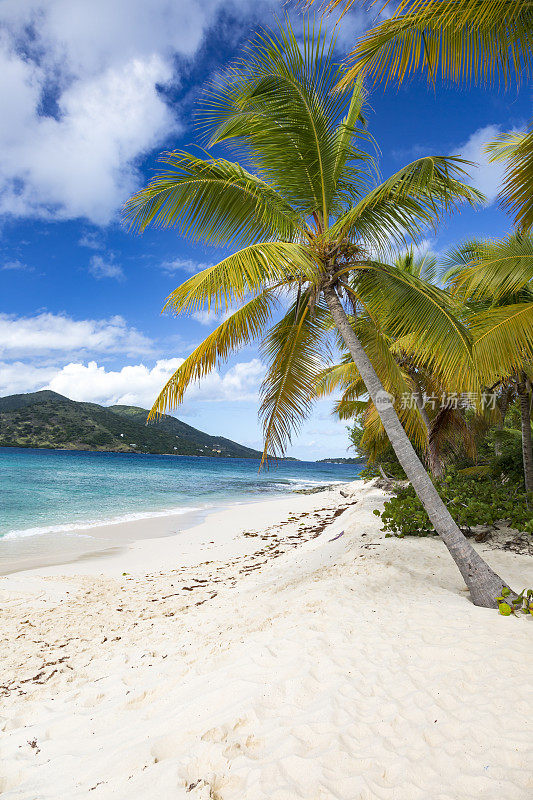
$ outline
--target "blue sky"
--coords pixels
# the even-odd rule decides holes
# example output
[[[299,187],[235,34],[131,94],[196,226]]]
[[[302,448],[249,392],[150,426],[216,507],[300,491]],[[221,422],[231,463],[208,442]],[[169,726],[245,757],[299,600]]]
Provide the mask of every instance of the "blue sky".
[[[108,404],[120,402],[149,406],[169,373],[214,326],[213,320],[160,316],[160,310],[168,293],[191,273],[215,261],[221,252],[182,240],[175,232],[150,231],[138,237],[120,227],[120,205],[152,174],[159,151],[194,144],[193,111],[203,85],[237,53],[255,28],[272,25],[285,6],[275,0],[128,0],[4,0],[0,12],[0,381],[0,396],[50,387],[70,397]],[[471,180],[488,196],[489,204],[481,210],[464,210],[445,221],[437,236],[428,233],[428,246],[439,253],[465,237],[499,235],[508,231],[511,222],[496,205],[500,168],[486,163],[481,146],[499,131],[523,127],[531,116],[531,90],[464,89],[438,86],[435,92],[420,80],[401,87],[372,90],[368,124],[380,147],[383,177],[422,154],[458,154],[480,163]],[[263,370],[256,348],[247,348],[191,392],[176,416],[201,429],[259,447],[262,438],[257,420],[257,394]],[[289,454],[309,459],[346,454],[346,427],[330,416],[331,401],[322,401],[295,440]],[[338,40],[340,57],[372,18],[359,11],[346,18]]]

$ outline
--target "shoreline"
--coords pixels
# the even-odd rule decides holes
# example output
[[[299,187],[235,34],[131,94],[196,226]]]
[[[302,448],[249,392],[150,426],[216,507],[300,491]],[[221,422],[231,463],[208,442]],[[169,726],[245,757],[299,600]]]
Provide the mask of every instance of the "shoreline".
[[[529,799],[533,790],[529,669],[533,650],[530,620],[506,618],[470,603],[459,573],[438,538],[385,538],[373,510],[384,502],[386,493],[360,480],[314,495],[297,495],[220,510],[183,534],[133,542],[125,555],[13,574],[0,579],[2,732],[3,756],[0,768],[0,793],[8,800],[128,800],[133,796],[149,800],[286,800],[380,798],[384,800],[458,800]],[[513,585],[533,584],[531,557],[474,544]],[[502,729],[510,746],[501,747]]]
[[[30,529],[10,532],[0,538],[1,557],[0,562],[0,577],[23,571],[44,569],[97,560],[124,555],[127,559],[128,549],[137,542],[178,536],[202,524],[212,515],[244,505],[251,506],[279,502],[300,494],[295,490],[247,501],[243,498],[217,502],[210,505],[185,507],[129,513],[123,515],[127,519],[111,518],[85,524],[81,523],[51,525],[49,530]],[[44,535],[53,552],[32,553],[32,544],[37,544]],[[327,490],[335,485],[344,485],[337,481],[323,488]],[[24,544],[28,553],[24,553]]]
[[[235,528],[244,527],[247,519],[257,513],[269,524],[280,514],[288,513],[293,509],[308,511],[320,503],[320,498],[330,492],[329,488],[324,491],[302,496],[296,492],[277,495],[251,501],[233,500],[227,503],[188,512],[158,514],[124,522],[103,523],[94,527],[76,529],[77,542],[89,532],[92,539],[90,546],[84,538],[80,542],[90,549],[72,556],[62,556],[60,552],[45,559],[47,563],[28,563],[24,566],[10,568],[1,574],[0,578],[27,572],[35,575],[46,576],[72,574],[120,576],[123,571],[138,573],[138,571],[164,569],[170,559],[189,562],[206,548],[216,555],[228,553],[235,537],[227,531],[215,541],[202,541],[207,538],[213,540],[209,533],[211,526],[217,527],[230,518]],[[44,560],[41,553],[35,560]],[[98,542],[107,542],[103,548]],[[351,484],[339,484],[339,488]]]

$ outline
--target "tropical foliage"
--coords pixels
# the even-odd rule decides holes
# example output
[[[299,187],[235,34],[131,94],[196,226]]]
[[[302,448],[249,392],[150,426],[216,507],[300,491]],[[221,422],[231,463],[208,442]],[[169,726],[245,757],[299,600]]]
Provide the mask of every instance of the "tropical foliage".
[[[416,448],[423,456],[433,475],[442,475],[444,464],[461,452],[474,456],[475,446],[471,422],[467,424],[465,408],[451,405],[439,408],[439,399],[446,395],[479,388],[470,358],[465,358],[465,351],[460,340],[456,340],[456,351],[448,350],[446,354],[447,364],[436,367],[420,347],[417,339],[409,335],[395,337],[387,328],[389,315],[376,313],[370,316],[363,306],[356,308],[356,315],[352,322],[385,389],[395,397],[395,407],[404,427]],[[372,463],[390,452],[390,446],[378,413],[353,362],[346,354],[341,363],[327,368],[319,376],[316,389],[317,395],[324,396],[340,389],[342,393],[333,410],[342,419],[358,418],[361,434],[358,440],[358,447]],[[437,275],[437,258],[428,253],[417,257],[411,248],[395,259],[393,266],[399,272],[415,276],[426,285],[426,292],[433,288]],[[455,311],[462,314],[462,306],[456,303]]]
[[[521,487],[493,479],[485,475],[462,473],[450,469],[444,479],[437,483],[438,489],[445,502],[453,509],[454,515],[460,525],[469,534],[473,534],[472,529],[479,525],[488,526],[503,520],[511,527],[527,533],[533,533],[533,522],[526,495]],[[434,529],[423,507],[410,486],[403,486],[396,489],[393,497],[386,501],[383,512],[375,512],[382,517],[383,530],[394,536],[426,536],[434,533]]]
[[[401,81],[420,68],[432,82],[438,77],[455,81],[498,81],[506,85],[512,80],[520,81],[532,76],[533,15],[533,3],[529,0],[401,0],[392,13],[362,38],[350,55],[350,68],[342,82],[354,81],[363,71],[380,79]],[[344,13],[361,0],[331,0],[326,5],[326,11],[341,9]],[[394,4],[387,2],[378,5],[377,11],[381,11]]]
[[[533,4],[532,0],[400,0],[393,13],[362,37],[350,54],[348,68],[339,85],[343,86],[369,74],[374,80],[400,81],[421,70],[433,84],[439,78],[456,82],[484,82],[507,86],[529,80],[532,74]],[[488,147],[493,160],[505,160],[507,166],[501,198],[502,204],[514,214],[515,226],[528,231],[533,224],[533,129],[525,133],[506,133]],[[327,10],[341,9],[344,14],[359,0],[331,0],[326,5]]]
[[[524,234],[514,234],[501,240],[467,242],[450,252],[445,259],[446,272],[444,278],[462,305],[461,320],[472,337],[473,361],[478,387],[495,402],[484,409],[479,406],[461,414],[454,410],[443,415],[441,411],[427,424],[426,453],[443,445],[438,426],[447,418],[455,423],[452,429],[459,448],[448,447],[444,460],[464,467],[474,463],[478,449],[483,463],[492,465],[494,473],[516,478],[519,451],[524,484],[528,492],[533,492],[533,454],[531,444],[531,386],[533,375],[533,289],[531,267],[533,260],[533,241]],[[371,462],[394,459],[373,423],[369,401],[350,408],[350,392],[361,394],[361,386],[352,381],[335,409],[343,419],[359,411],[359,424],[354,433],[359,451],[367,455]],[[426,383],[426,397],[435,385],[434,376],[420,363],[415,342],[410,361],[416,365],[417,386],[412,396],[420,398],[420,386],[430,378],[432,383]],[[390,355],[399,363],[398,342],[389,340]],[[459,384],[449,388],[466,393],[470,386]],[[420,448],[424,443],[418,438],[417,444]],[[509,420],[514,416],[515,429]]]

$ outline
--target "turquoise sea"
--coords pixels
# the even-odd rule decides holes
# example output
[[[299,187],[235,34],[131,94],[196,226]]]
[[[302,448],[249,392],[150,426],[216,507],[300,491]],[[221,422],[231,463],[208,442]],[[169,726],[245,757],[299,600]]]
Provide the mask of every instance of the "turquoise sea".
[[[109,523],[177,513],[199,512],[241,501],[249,501],[287,493],[299,488],[349,481],[358,477],[360,465],[340,465],[285,461],[258,473],[258,460],[232,459],[7,448],[0,448],[0,568],[3,555],[13,556],[21,548],[14,541],[33,539],[30,550],[34,553],[52,544],[51,534],[57,549],[57,534],[75,536],[77,531]],[[26,540],[24,550],[28,550],[30,542]]]

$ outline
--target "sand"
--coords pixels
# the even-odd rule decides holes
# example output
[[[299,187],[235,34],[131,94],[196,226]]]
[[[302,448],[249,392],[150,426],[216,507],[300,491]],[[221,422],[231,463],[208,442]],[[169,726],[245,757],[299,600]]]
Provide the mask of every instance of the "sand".
[[[6,800],[138,800],[470,800],[528,800],[532,797],[533,619],[505,617],[471,605],[459,574],[439,539],[385,539],[372,512],[385,499],[382,491],[358,481],[340,490],[240,506],[210,515],[202,525],[178,535],[134,543],[111,557],[17,573],[0,579],[2,670],[0,791]],[[514,587],[533,586],[532,557],[476,545]]]

